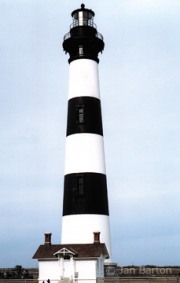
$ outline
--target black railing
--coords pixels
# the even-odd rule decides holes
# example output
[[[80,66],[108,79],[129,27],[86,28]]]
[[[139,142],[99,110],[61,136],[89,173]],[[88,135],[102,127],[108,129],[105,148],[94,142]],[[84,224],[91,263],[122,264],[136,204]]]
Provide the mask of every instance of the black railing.
[[[71,37],[71,33],[69,31],[66,35],[65,33],[64,39],[63,37],[64,41],[70,38]],[[95,36],[101,40],[103,40],[103,38],[102,34],[101,34],[97,32],[95,35]]]
[[[70,25],[70,29],[75,27],[78,26],[88,26],[92,27],[96,29],[97,28],[96,24],[94,24],[93,20],[84,20],[83,22],[83,18],[80,18],[80,20],[74,20],[72,24]]]

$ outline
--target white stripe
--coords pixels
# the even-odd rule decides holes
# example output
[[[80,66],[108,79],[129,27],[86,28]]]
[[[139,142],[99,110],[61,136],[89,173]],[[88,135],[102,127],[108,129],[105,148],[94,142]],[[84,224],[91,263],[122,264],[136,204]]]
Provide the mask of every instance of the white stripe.
[[[86,134],[82,133],[84,134],[75,134],[71,135],[66,138],[66,142],[65,165],[65,174],[75,173],[82,172],[92,172],[106,174],[104,154],[104,149],[103,138],[101,135],[93,134]]]
[[[70,99],[74,97],[85,96],[100,98],[99,89],[99,81],[98,68],[98,64],[94,60],[86,59],[78,59],[80,60],[75,60],[70,63],[69,76],[69,90],[68,99]]]
[[[100,241],[101,243],[105,243],[110,257],[111,259],[111,248],[110,233],[109,216],[103,215],[99,215],[80,214],[76,215],[62,216],[62,229],[61,242],[62,244],[89,243],[93,243],[93,232],[100,232]]]

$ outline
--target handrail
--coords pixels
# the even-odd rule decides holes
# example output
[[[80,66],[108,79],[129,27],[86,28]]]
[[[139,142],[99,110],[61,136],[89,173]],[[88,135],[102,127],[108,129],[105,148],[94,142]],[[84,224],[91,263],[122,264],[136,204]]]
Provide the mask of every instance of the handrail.
[[[69,31],[66,35],[65,33],[64,39],[63,37],[64,41],[70,38],[71,38],[71,34]],[[102,40],[103,40],[103,37],[101,33],[97,32],[95,35],[96,37]]]
[[[71,25],[70,24],[70,29],[77,26],[90,26],[96,29],[97,28],[96,24],[94,24],[93,20],[89,20],[85,22],[87,24],[85,24],[81,24],[81,21],[82,20],[83,23],[84,23],[83,20],[84,19],[81,19],[80,20],[80,21],[76,20],[75,19]]]

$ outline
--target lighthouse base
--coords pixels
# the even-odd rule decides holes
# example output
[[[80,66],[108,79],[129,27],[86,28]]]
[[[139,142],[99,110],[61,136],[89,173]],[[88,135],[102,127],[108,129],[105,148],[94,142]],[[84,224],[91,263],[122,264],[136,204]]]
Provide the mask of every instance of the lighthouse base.
[[[100,232],[101,243],[105,243],[109,254],[109,258],[108,261],[110,261],[111,255],[110,237],[109,216],[105,215],[100,215],[78,214],[76,215],[71,215],[63,216],[62,221],[62,230],[61,243],[64,244],[70,244],[74,243],[79,244],[92,243],[93,241],[93,233],[98,231],[99,232]]]

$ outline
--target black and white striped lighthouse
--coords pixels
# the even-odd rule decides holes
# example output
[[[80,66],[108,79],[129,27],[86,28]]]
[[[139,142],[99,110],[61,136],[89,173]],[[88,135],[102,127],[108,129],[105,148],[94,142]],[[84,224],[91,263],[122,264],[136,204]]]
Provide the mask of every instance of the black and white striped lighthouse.
[[[69,83],[68,106],[66,141],[65,166],[64,189],[62,226],[62,235],[61,240],[62,244],[73,243],[91,243],[93,240],[93,232],[100,232],[101,242],[106,244],[110,256],[111,258],[111,249],[109,219],[108,199],[104,151],[103,132],[98,72],[98,62],[99,64],[98,54],[103,51],[104,47],[103,36],[98,32],[93,20],[95,14],[92,10],[87,9],[83,3],[80,9],[75,10],[71,13],[73,21],[70,27],[70,32],[64,36],[63,47],[65,52],[69,54]]]

